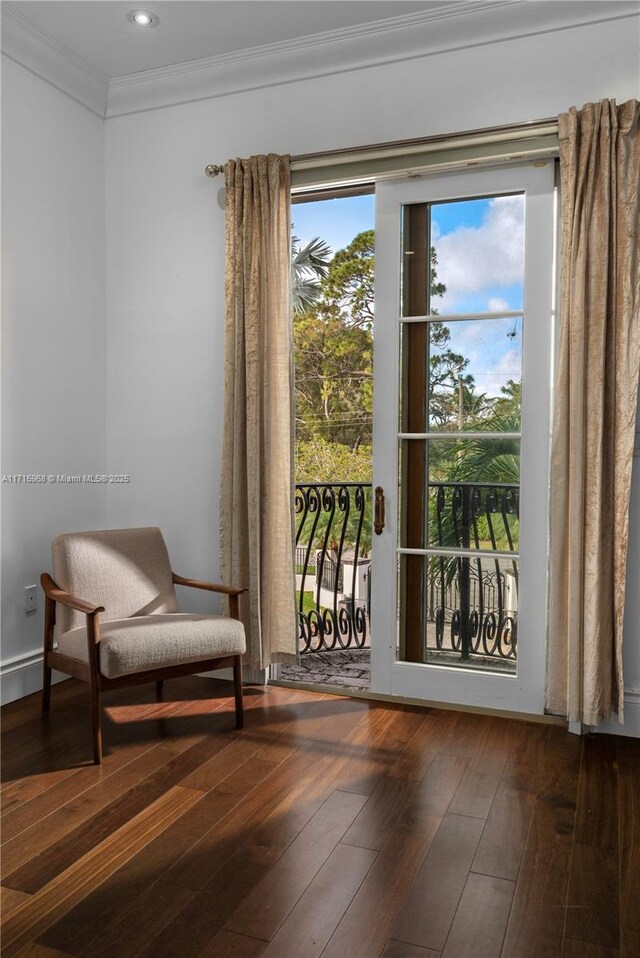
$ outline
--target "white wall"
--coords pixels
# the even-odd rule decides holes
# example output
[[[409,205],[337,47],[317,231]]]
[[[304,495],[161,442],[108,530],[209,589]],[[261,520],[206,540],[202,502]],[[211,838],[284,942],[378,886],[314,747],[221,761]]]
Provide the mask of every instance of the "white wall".
[[[556,115],[570,106],[607,96],[621,101],[638,94],[639,60],[635,22],[619,21],[495,44],[107,120],[107,317],[108,339],[107,428],[109,470],[131,472],[131,486],[108,489],[108,520],[111,525],[154,522],[165,528],[179,570],[204,576],[217,574],[218,471],[221,436],[223,324],[223,214],[216,201],[221,182],[204,178],[203,165],[223,162],[227,157],[269,151],[299,153],[469,129]],[[640,688],[640,589],[630,595],[627,619],[626,665],[628,688]],[[636,541],[640,508],[640,483],[637,475],[634,490]]]
[[[106,465],[105,424],[104,229],[104,123],[75,102],[4,56],[2,60],[2,241],[3,265],[2,316],[2,474],[62,474],[103,473]],[[106,501],[105,487],[88,485],[14,485],[4,482],[0,488],[2,500],[2,689],[6,701],[40,687],[41,663],[30,664],[30,657],[42,652],[42,594],[38,595],[38,612],[24,615],[23,587],[38,582],[41,571],[50,568],[50,542],[58,532],[104,525]]]

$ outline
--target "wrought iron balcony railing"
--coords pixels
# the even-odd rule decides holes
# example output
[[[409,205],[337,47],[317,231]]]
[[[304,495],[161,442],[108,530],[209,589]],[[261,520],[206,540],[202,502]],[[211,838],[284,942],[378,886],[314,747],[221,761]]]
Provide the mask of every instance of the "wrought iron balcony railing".
[[[300,649],[302,653],[336,649],[363,648],[368,642],[368,624],[371,517],[371,486],[362,482],[296,484],[295,509],[297,520],[296,547],[296,579]]]
[[[424,661],[431,661],[440,654],[470,661],[482,657],[515,663],[517,644],[518,539],[519,488],[516,484],[433,482],[428,487],[429,515],[429,545],[445,550],[475,550],[473,555],[433,555],[425,563],[427,598]],[[296,579],[300,652],[304,653],[366,647],[369,642],[370,564],[372,486],[365,483],[297,483],[294,504],[297,520],[296,549]],[[495,558],[488,551],[503,553]]]
[[[517,484],[433,482],[429,486],[429,516],[432,533],[430,545],[435,547],[474,550],[473,556],[432,556],[428,564],[428,598],[425,661],[431,660],[433,651],[455,653],[463,660],[472,660],[479,656],[516,662],[517,652],[518,598],[518,563],[516,554],[519,542],[519,488]],[[499,558],[486,554],[489,550],[503,553]],[[513,559],[505,557],[504,553],[514,553]]]

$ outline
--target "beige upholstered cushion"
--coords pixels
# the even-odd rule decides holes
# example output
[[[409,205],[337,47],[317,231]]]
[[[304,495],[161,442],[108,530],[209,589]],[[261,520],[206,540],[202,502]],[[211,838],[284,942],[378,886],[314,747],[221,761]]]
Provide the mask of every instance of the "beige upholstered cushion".
[[[102,674],[109,678],[175,665],[245,653],[245,636],[243,623],[225,616],[177,613],[150,615],[100,622],[100,669]],[[60,635],[58,639],[58,652],[76,659],[88,661],[86,627],[79,627]]]
[[[167,549],[159,528],[134,528],[65,534],[57,536],[52,542],[53,578],[61,588],[82,599],[105,608],[100,620],[113,620],[156,613],[175,613],[178,608]],[[58,603],[56,608],[57,630],[58,636],[84,624],[85,616]]]

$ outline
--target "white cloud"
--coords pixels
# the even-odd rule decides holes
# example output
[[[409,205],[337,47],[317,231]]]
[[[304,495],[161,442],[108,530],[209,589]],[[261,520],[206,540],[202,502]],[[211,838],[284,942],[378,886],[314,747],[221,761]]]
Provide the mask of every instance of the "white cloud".
[[[519,349],[511,349],[504,352],[489,372],[475,372],[477,383],[478,391],[484,392],[489,396],[502,396],[501,389],[509,380],[520,381],[521,377],[521,353]],[[474,368],[469,370],[474,376]]]
[[[442,307],[443,312],[447,301],[454,301],[457,295],[477,292],[492,287],[509,285],[520,282],[523,276],[524,226],[524,200],[521,195],[491,198],[484,222],[478,227],[459,227],[451,232],[440,236],[435,241],[438,279],[446,284],[447,290]]]
[[[498,297],[490,297],[487,306],[488,312],[502,312],[509,311],[510,307],[506,299]]]

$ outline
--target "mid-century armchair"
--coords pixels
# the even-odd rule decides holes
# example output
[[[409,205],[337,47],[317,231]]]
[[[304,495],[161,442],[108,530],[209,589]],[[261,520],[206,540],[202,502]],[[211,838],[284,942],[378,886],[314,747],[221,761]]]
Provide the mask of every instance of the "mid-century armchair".
[[[242,658],[246,646],[244,628],[239,619],[239,595],[246,590],[184,578],[172,572],[166,545],[159,528],[139,528],[65,534],[55,538],[52,545],[54,579],[46,572],[40,579],[45,597],[43,712],[50,709],[52,668],[87,682],[90,687],[94,763],[102,763],[101,692],[110,689],[155,681],[159,695],[166,678],[231,667],[234,675],[236,728],[243,727]],[[174,584],[225,594],[229,599],[230,616],[180,613]]]

